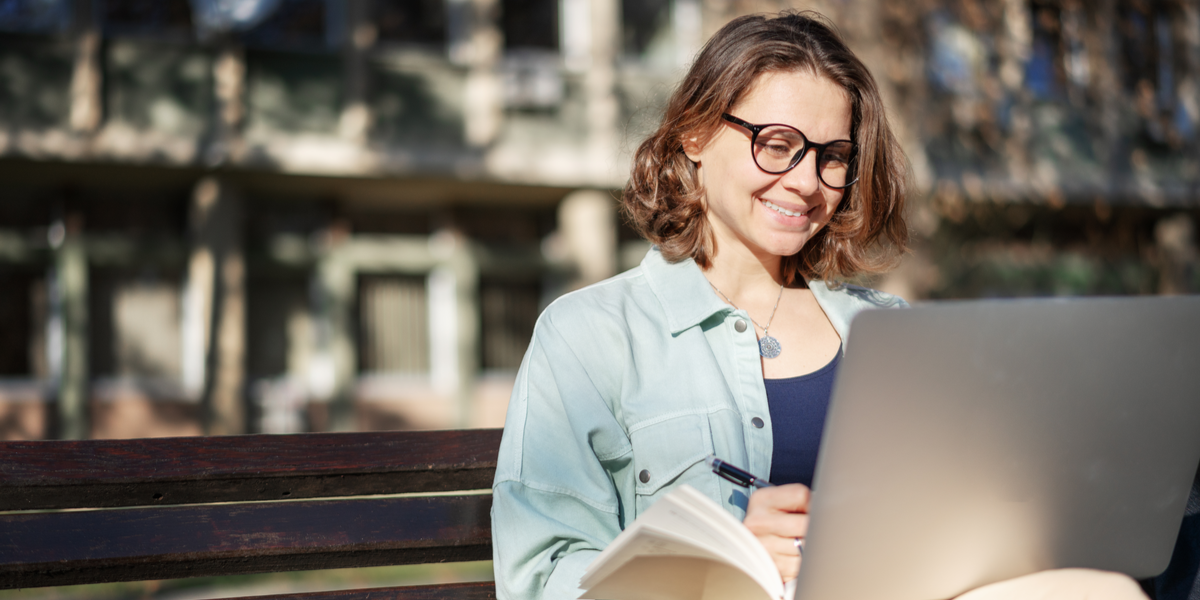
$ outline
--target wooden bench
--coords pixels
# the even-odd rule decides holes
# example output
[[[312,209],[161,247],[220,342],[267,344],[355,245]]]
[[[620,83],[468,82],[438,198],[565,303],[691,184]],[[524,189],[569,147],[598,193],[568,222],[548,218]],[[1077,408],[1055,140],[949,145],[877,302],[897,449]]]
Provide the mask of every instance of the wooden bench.
[[[0,442],[0,541],[0,589],[354,567],[484,560],[491,559],[490,492],[500,439],[500,429],[458,431],[346,433],[112,440]],[[482,582],[361,590],[310,595],[323,598],[470,599],[496,598],[493,582]]]

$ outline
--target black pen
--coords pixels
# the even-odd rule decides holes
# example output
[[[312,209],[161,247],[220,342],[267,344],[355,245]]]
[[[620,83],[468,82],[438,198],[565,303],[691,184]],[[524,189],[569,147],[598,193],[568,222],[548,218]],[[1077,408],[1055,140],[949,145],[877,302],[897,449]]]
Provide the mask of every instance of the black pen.
[[[770,487],[774,485],[765,479],[756,476],[744,470],[729,464],[713,455],[709,455],[704,461],[712,468],[713,472],[725,479],[739,485],[746,487],[755,487],[759,488]]]
[[[717,475],[736,484],[746,487],[753,487],[762,488],[775,486],[771,482],[756,476],[744,470],[729,464],[713,455],[708,455],[705,461]],[[805,540],[797,536],[794,540],[794,545],[801,557],[804,553]]]

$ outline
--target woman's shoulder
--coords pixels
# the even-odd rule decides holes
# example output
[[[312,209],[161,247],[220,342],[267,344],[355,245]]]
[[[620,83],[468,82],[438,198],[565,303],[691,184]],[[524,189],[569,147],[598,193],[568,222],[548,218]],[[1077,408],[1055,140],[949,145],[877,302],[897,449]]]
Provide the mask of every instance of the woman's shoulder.
[[[807,285],[844,343],[847,338],[852,320],[856,315],[865,310],[909,307],[908,303],[898,296],[862,286],[842,283],[833,284],[821,281],[812,281]]]
[[[622,326],[631,310],[642,312],[652,308],[649,303],[653,298],[644,277],[643,268],[639,266],[612,277],[559,296],[545,308],[538,320],[539,328],[544,322],[563,332],[585,332],[600,327]]]
[[[909,306],[905,300],[896,295],[866,287],[852,284],[834,282],[814,281],[807,284],[819,300],[823,298],[832,301],[836,301],[846,304],[855,309],[860,310],[871,308],[900,308]]]

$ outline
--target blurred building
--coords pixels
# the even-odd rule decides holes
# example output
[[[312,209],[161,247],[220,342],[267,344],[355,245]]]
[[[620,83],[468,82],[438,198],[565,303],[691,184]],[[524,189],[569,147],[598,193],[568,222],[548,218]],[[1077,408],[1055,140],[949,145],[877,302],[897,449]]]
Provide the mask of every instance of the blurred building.
[[[1197,0],[984,0],[901,2],[878,0],[878,57],[873,65],[892,97],[891,109],[905,136],[923,199],[914,216],[918,254],[896,274],[911,296],[936,298],[1029,295],[1179,293],[1200,291],[1195,236],[1200,204],[1200,5]]]
[[[829,0],[804,3],[758,0],[0,0],[0,438],[105,437],[498,425],[537,313],[558,294],[637,264],[647,247],[619,223],[615,208],[633,147],[653,127],[666,96],[703,40],[734,15],[792,7],[816,9],[830,16],[879,77],[896,128],[914,163],[916,253],[892,275],[876,283],[912,298],[1065,293],[1145,293],[1200,290],[1195,234],[1200,195],[1200,13],[1197,0],[963,0]]]
[[[8,437],[77,437],[497,425],[539,309],[566,289],[616,274],[620,252],[614,193],[623,184],[630,128],[643,127],[701,37],[695,0],[632,2],[560,0],[260,0],[233,2],[170,0],[4,0],[0,4],[0,372],[0,435]],[[645,250],[635,241],[625,265]]]

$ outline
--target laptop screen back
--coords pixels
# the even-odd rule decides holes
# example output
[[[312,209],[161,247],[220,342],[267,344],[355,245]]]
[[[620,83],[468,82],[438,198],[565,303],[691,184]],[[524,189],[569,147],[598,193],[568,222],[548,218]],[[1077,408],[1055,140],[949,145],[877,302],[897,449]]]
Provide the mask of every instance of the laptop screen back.
[[[1121,571],[1138,578],[1156,575],[1167,566],[1200,456],[1200,296],[1089,299],[982,301],[930,304],[906,310],[868,311],[855,319],[835,387],[815,477],[810,526],[796,597],[805,600],[928,600],[946,598],[985,584],[1049,568],[1084,567]]]

